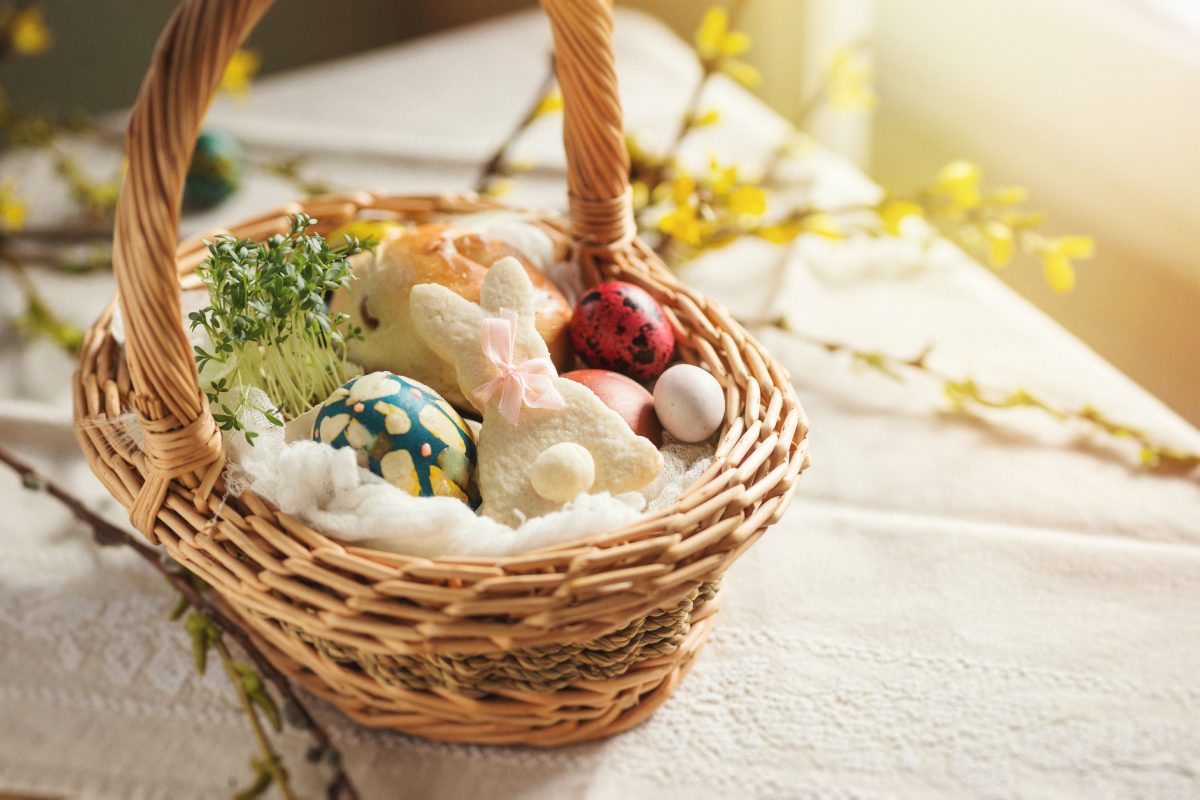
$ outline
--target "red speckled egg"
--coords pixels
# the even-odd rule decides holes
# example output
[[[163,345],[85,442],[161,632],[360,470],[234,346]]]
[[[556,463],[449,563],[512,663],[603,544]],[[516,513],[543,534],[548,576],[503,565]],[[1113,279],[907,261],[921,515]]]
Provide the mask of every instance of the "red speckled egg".
[[[652,395],[641,385],[627,376],[615,372],[599,369],[583,369],[565,373],[561,377],[582,384],[592,391],[606,406],[616,412],[629,426],[634,433],[647,439],[657,446],[661,445],[662,428],[656,414]]]
[[[612,281],[599,284],[583,295],[576,306],[571,324],[571,335],[575,351],[588,366],[615,371],[642,381],[654,379],[664,370],[674,351],[674,333],[658,303],[644,290],[630,283]]]

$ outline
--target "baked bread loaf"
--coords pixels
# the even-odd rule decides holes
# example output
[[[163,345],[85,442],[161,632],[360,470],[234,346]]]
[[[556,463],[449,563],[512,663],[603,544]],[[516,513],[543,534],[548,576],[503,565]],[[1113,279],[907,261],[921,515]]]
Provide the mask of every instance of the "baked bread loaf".
[[[503,257],[515,257],[527,271],[535,291],[536,327],[559,371],[572,367],[569,327],[572,310],[566,299],[553,283],[510,245],[500,241],[488,241],[475,232],[440,223],[426,223],[383,240],[372,253],[364,253],[352,258],[355,279],[332,296],[332,312],[349,314],[352,323],[362,329],[362,338],[349,343],[348,356],[367,372],[386,370],[427,384],[459,409],[473,410],[459,387],[453,366],[439,356],[416,334],[411,317],[409,299],[412,287],[420,284],[441,284],[472,304],[480,301],[480,288],[491,266]]]

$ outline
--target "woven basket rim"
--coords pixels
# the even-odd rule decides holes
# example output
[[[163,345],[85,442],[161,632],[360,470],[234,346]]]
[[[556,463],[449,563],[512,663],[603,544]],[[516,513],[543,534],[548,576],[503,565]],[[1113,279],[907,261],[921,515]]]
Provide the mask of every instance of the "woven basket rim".
[[[477,206],[479,210],[504,210],[530,215],[537,224],[557,230],[566,238],[567,219],[560,211],[511,205],[470,192],[399,194],[382,191],[357,190],[349,192],[335,192],[285,203],[232,224],[213,227],[186,237],[177,248],[176,259],[182,288],[196,289],[186,283],[197,264],[195,257],[203,243],[223,234],[230,234],[280,221],[297,212],[353,203],[361,207],[347,219],[359,218],[364,208],[371,210],[381,202],[398,201],[428,202],[440,208]],[[409,555],[344,543],[298,518],[293,518],[330,543],[346,548],[385,567],[396,561],[453,564],[491,562],[499,563],[585,547],[605,548],[616,545],[627,534],[660,522],[679,513],[673,509],[720,472],[721,462],[715,455],[721,451],[718,443],[711,466],[681,493],[672,506],[643,514],[624,526],[583,535],[579,537],[513,554],[495,556],[442,554],[432,557]],[[110,336],[109,327],[113,311],[117,308],[118,297],[114,294],[91,330],[99,336]],[[278,515],[292,517],[247,487],[243,493]],[[807,423],[800,427],[794,459],[806,457]],[[435,211],[439,216],[452,217],[469,211]],[[723,421],[718,442],[722,441],[730,427]],[[315,221],[323,228],[332,226],[318,216]],[[672,274],[662,281],[681,285]]]

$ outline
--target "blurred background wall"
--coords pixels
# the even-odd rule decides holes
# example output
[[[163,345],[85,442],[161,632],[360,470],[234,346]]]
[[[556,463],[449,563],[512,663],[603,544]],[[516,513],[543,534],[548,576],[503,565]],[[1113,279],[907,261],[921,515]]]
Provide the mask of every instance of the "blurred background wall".
[[[783,114],[798,119],[833,49],[852,41],[870,41],[880,103],[875,116],[821,113],[808,121],[815,136],[859,163],[884,184],[902,190],[928,181],[941,165],[957,157],[979,163],[990,182],[1026,186],[1057,232],[1092,234],[1097,240],[1097,258],[1081,265],[1077,289],[1070,295],[1053,295],[1035,269],[1010,267],[1002,278],[1191,420],[1200,424],[1200,0],[748,0],[741,23],[756,39],[750,59],[764,73],[760,94]],[[0,68],[4,84],[18,101],[101,111],[128,106],[145,67],[150,47],[175,4],[170,0],[53,0],[43,5],[58,42],[42,58],[14,60]],[[536,6],[532,0],[280,0],[251,39],[269,72],[388,44],[493,15]],[[683,36],[690,35],[709,0],[619,0],[617,4],[654,13]]]
[[[883,185],[902,191],[925,183],[947,162],[960,158],[977,163],[990,183],[1027,187],[1033,207],[1047,211],[1051,233],[1092,235],[1097,243],[1096,257],[1080,265],[1076,290],[1063,296],[1050,290],[1036,268],[1008,267],[1001,278],[1194,423],[1200,424],[1200,0],[751,0],[743,24],[757,42],[750,58],[763,72],[762,97],[795,120],[834,47],[864,38],[870,42],[879,106],[872,119],[824,113],[810,120],[810,130],[825,144],[855,160]],[[702,3],[637,0],[631,4],[662,14],[682,35],[689,33]]]
[[[1096,258],[1080,264],[1076,291],[1062,296],[1049,291],[1036,270],[1008,267],[1003,279],[1192,421],[1200,424],[1200,1],[1181,0],[880,0],[876,5],[874,45],[880,105],[873,124],[870,170],[886,186],[912,186],[954,156],[977,162],[992,180],[1027,187],[1034,206],[1045,209],[1054,228],[1096,237]]]

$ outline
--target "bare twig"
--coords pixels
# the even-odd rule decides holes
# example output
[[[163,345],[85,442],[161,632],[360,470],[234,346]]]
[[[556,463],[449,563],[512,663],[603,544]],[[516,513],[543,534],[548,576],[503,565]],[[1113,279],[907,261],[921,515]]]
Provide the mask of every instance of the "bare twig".
[[[309,197],[330,193],[335,190],[334,186],[323,178],[306,176],[302,170],[309,155],[297,155],[266,161],[252,161],[251,165],[269,174],[287,181],[300,192]]]
[[[539,109],[543,100],[551,91],[556,81],[555,62],[553,55],[548,58],[547,69],[531,104],[513,129],[484,164],[474,184],[474,191],[481,193],[485,193],[493,180],[506,174],[508,169],[508,153],[512,146],[537,118]]]
[[[260,750],[265,768],[269,773],[273,783],[286,800],[296,800],[291,788],[286,771],[283,769],[280,756],[276,753],[262,726],[260,719],[252,704],[243,682],[234,665],[234,660],[227,647],[221,640],[217,639],[214,644],[230,682],[235,687],[244,715],[249,719],[253,734]]]
[[[49,243],[50,244],[73,244],[110,241],[113,234],[112,226],[84,226],[86,227],[38,228],[24,228],[14,231],[0,234],[0,241]]]
[[[663,164],[669,169],[687,135],[694,129],[700,114],[700,101],[710,78],[721,70],[723,58],[719,57],[714,59],[700,59],[702,73],[694,88],[683,117],[672,141],[664,154]],[[736,28],[749,0],[734,0],[728,11],[728,27],[732,30]],[[654,185],[648,187],[653,189]]]
[[[954,376],[932,367],[928,362],[933,349],[929,347],[912,356],[898,356],[880,351],[859,349],[842,342],[833,341],[794,330],[786,316],[744,320],[746,326],[769,326],[783,331],[794,338],[830,353],[846,355],[857,364],[880,373],[896,381],[905,381],[905,374],[915,374],[937,382],[953,407],[964,411],[971,408],[995,410],[1029,409],[1061,422],[1074,421],[1113,438],[1131,441],[1139,447],[1141,466],[1157,473],[1187,477],[1200,477],[1200,454],[1187,451],[1162,442],[1141,429],[1111,418],[1090,404],[1077,408],[1054,405],[1023,388],[1007,389],[980,384],[972,378]]]
[[[83,340],[83,331],[75,325],[60,318],[51,308],[26,271],[24,266],[0,246],[0,260],[8,269],[19,289],[25,298],[25,311],[16,321],[17,328],[28,336],[45,336],[73,356],[78,354]]]
[[[712,76],[720,72],[723,58],[700,58],[701,75],[694,87],[677,130],[668,147],[656,164],[644,174],[640,178],[646,186],[648,195],[652,197],[656,189],[671,177],[679,151],[687,137],[695,128],[700,115],[700,105],[706,88]],[[728,12],[728,27],[734,30],[749,0],[733,0]],[[662,231],[654,249],[660,257],[664,257],[674,241],[674,237]]]
[[[272,683],[286,704],[285,711],[296,715],[300,724],[309,734],[322,752],[336,752],[330,734],[315,718],[297,696],[290,682],[261,652],[247,633],[233,622],[216,603],[211,600],[183,574],[169,569],[158,551],[140,541],[127,530],[109,522],[92,511],[78,498],[35,468],[5,449],[0,447],[0,460],[16,473],[28,489],[44,491],[68,509],[75,518],[89,526],[97,543],[101,545],[121,544],[130,548],[143,560],[164,576],[173,588],[180,593],[193,608],[202,612],[225,634],[229,635],[247,655],[261,675]],[[337,771],[329,785],[327,797],[358,800],[359,795],[349,776],[338,761]]]

